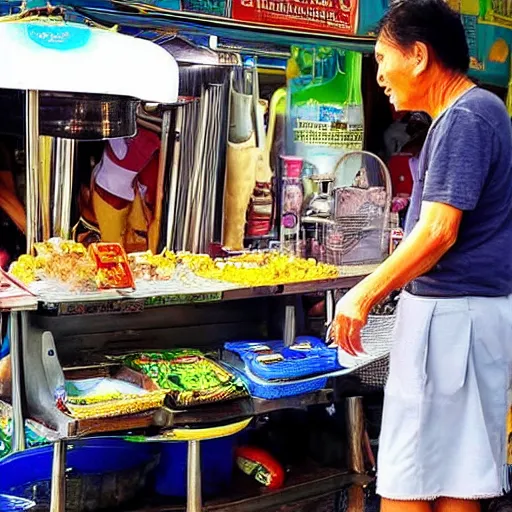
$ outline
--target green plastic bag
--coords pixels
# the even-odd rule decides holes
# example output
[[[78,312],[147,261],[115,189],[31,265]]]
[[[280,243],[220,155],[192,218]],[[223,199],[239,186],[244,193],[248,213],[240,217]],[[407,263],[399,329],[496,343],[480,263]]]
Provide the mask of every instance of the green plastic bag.
[[[181,408],[225,401],[248,396],[248,393],[243,382],[213,360],[206,358],[202,352],[194,349],[177,349],[163,352],[143,353],[131,354],[123,358],[124,365],[143,374],[162,390],[168,391],[168,397],[173,407]]]

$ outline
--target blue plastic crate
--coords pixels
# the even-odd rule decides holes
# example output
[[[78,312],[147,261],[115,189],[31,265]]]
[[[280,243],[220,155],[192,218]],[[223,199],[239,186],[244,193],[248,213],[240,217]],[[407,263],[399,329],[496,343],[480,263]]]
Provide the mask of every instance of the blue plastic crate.
[[[269,381],[264,382],[260,379],[252,374],[247,369],[243,371],[230,366],[229,370],[238,375],[244,382],[252,397],[270,400],[300,395],[314,392],[326,387],[328,379],[327,377],[319,377],[316,379],[304,381]]]
[[[337,356],[337,350],[326,346],[324,341],[314,337],[302,336],[296,339],[295,346],[302,343],[308,343],[312,348],[305,350],[297,350],[292,347],[286,347],[283,341],[239,341],[229,342],[224,345],[223,360],[243,371],[247,370],[254,375],[266,381],[294,379],[304,378],[333,372],[341,369]],[[257,359],[262,354],[257,348],[268,347],[273,353],[282,355],[284,360],[271,364],[265,364]]]

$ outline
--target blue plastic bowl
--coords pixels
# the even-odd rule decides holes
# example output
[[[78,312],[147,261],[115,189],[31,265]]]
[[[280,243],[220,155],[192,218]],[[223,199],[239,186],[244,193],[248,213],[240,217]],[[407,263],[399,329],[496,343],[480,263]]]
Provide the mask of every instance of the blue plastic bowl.
[[[202,492],[204,496],[213,497],[227,490],[231,486],[234,466],[234,451],[238,437],[235,435],[201,442],[201,468]],[[161,444],[161,458],[155,474],[155,491],[160,495],[183,498],[187,493],[187,464],[188,442],[169,442]]]
[[[67,453],[66,462],[67,474],[83,475],[112,473],[149,464],[155,455],[155,449],[151,444],[132,443],[119,439],[104,439],[100,440],[86,440],[69,443]],[[53,452],[53,446],[46,446],[13,454],[0,462],[0,493],[8,494],[12,489],[32,483],[51,479]]]
[[[146,478],[157,459],[157,447],[151,444],[132,443],[119,439],[90,439],[69,443],[67,452],[66,472],[68,492],[65,510],[76,512],[91,511],[120,506],[134,498],[138,492],[142,490],[146,483]],[[0,462],[0,492],[33,500],[39,506],[46,506],[50,500],[51,478],[53,446],[46,446],[11,455]],[[117,489],[114,494],[111,489]]]
[[[35,503],[29,500],[17,497],[0,494],[0,510],[3,512],[8,512],[23,511],[28,510],[34,507]]]

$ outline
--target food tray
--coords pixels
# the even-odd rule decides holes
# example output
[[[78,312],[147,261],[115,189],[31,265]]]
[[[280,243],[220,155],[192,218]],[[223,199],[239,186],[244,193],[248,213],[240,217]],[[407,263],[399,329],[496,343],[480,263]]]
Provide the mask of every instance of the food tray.
[[[291,347],[286,347],[282,340],[265,342],[255,341],[228,342],[224,346],[222,359],[243,371],[247,369],[256,376],[267,381],[278,380],[297,379],[332,372],[341,368],[337,358],[337,350],[327,347],[324,341],[318,338],[306,336],[299,336]],[[268,355],[282,356],[283,360],[269,364],[261,360]]]

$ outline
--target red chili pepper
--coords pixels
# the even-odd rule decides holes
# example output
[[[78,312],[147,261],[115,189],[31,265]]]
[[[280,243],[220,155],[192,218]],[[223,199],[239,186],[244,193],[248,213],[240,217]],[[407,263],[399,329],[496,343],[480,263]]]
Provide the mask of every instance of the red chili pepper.
[[[238,467],[245,473],[254,477],[260,483],[271,489],[279,489],[284,485],[285,473],[281,464],[266,451],[256,447],[247,446],[243,446],[236,449],[235,455]]]

